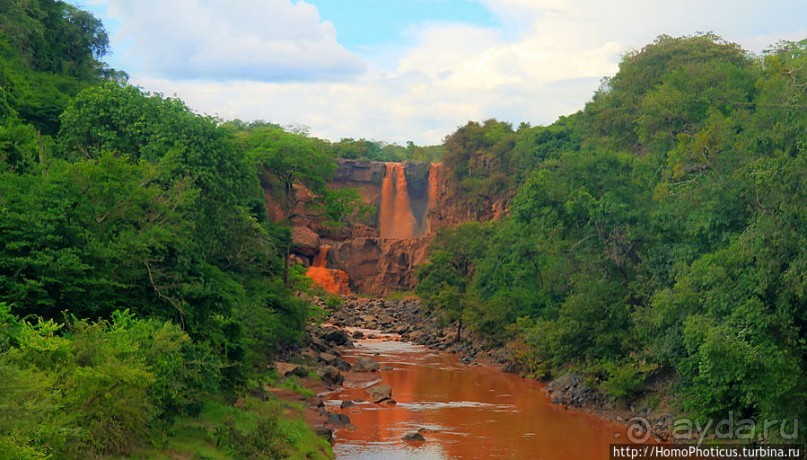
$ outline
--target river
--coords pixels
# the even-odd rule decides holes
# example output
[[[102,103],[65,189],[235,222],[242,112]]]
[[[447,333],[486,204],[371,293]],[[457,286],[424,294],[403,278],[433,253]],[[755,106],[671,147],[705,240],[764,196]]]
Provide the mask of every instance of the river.
[[[326,404],[333,410],[348,415],[354,428],[341,428],[336,431],[334,449],[337,459],[549,459],[608,459],[608,445],[624,439],[625,427],[577,410],[570,410],[551,404],[540,383],[502,372],[494,367],[461,364],[455,355],[396,340],[392,335],[382,339],[356,341],[356,348],[344,351],[343,357],[352,363],[362,356],[371,358],[383,367],[378,373],[367,374],[349,373],[344,389],[327,396]],[[368,399],[365,388],[376,383],[391,385],[396,405],[383,405],[360,401],[353,407],[339,409],[340,402]],[[402,441],[403,435],[421,430],[426,442],[414,443]]]

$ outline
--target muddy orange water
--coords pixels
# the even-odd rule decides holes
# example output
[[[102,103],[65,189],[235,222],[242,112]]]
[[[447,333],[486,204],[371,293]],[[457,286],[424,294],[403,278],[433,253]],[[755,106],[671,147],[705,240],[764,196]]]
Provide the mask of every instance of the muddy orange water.
[[[416,223],[410,205],[407,181],[403,164],[388,162],[385,166],[385,175],[382,181],[381,200],[379,212],[379,230],[380,238],[391,238],[398,239],[416,237]]]
[[[368,357],[393,370],[382,370],[375,374],[349,374],[345,389],[327,396],[327,404],[332,411],[348,414],[355,428],[341,428],[336,431],[334,449],[337,459],[603,459],[609,458],[608,445],[625,438],[624,426],[578,411],[565,409],[550,403],[541,384],[485,366],[468,366],[460,363],[455,355],[433,351],[423,347],[392,340],[356,341],[356,348],[344,352],[345,359],[352,362],[362,355]],[[361,402],[350,408],[338,409],[342,400],[366,400],[365,387],[384,382],[390,385],[397,405],[383,405]],[[423,428],[426,441],[418,444],[406,443],[401,437]]]

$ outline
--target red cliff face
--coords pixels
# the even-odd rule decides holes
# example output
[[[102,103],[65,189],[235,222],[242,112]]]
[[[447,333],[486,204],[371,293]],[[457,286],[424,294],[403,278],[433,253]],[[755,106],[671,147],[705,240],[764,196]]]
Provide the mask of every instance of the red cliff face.
[[[339,160],[339,168],[329,186],[335,188],[351,187],[358,191],[364,202],[376,210],[375,216],[363,222],[352,222],[345,229],[335,230],[322,227],[317,216],[305,212],[302,204],[297,218],[293,219],[293,251],[297,261],[309,267],[308,275],[329,292],[345,294],[351,291],[373,295],[383,295],[391,291],[408,290],[414,288],[416,267],[426,261],[428,247],[435,232],[440,228],[472,220],[485,220],[502,217],[505,207],[477,210],[465,210],[456,205],[456,200],[442,164],[406,163],[386,163],[351,160]],[[267,208],[270,212],[276,207],[271,198],[271,192],[266,190]]]
[[[349,286],[349,277],[347,273],[342,270],[327,268],[327,262],[331,247],[328,245],[321,245],[318,252],[306,272],[306,275],[325,290],[332,293],[342,295],[347,295],[351,294],[351,290]]]

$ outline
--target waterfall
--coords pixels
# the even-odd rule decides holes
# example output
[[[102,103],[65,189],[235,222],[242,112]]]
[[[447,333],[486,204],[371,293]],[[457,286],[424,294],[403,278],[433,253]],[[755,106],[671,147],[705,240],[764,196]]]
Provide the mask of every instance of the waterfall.
[[[306,275],[326,291],[334,294],[347,295],[351,293],[349,285],[349,276],[342,270],[327,268],[327,258],[331,245],[321,245],[317,254],[314,258],[311,265],[306,271]]]
[[[327,264],[327,257],[328,253],[332,246],[326,245],[321,245],[317,254],[314,258],[312,262],[312,267],[320,267],[325,268]]]
[[[386,169],[381,188],[381,203],[379,213],[379,234],[382,239],[395,239],[412,238],[416,236],[416,223],[412,212],[407,185],[407,181],[403,164],[389,162],[385,164]]]

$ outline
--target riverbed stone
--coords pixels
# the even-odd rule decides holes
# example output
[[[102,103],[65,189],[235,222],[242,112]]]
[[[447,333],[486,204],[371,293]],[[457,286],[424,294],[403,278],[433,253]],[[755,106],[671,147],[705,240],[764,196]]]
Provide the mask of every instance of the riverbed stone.
[[[327,342],[331,342],[339,346],[352,346],[352,341],[348,335],[344,330],[335,330],[326,333],[322,338]]]
[[[339,369],[333,366],[327,366],[319,370],[318,374],[322,379],[325,384],[329,386],[336,386],[341,385],[344,381],[344,377]]]
[[[424,442],[425,438],[419,433],[417,432],[413,432],[415,433],[409,433],[403,436],[403,440],[405,441],[414,442]]]
[[[313,336],[310,339],[310,341],[311,347],[320,352],[326,352],[329,348],[320,338]]]
[[[315,428],[315,433],[320,437],[326,438],[325,439],[330,442],[333,442],[333,429],[328,427],[323,426],[319,426]]]
[[[371,401],[375,403],[379,403],[392,397],[392,390],[390,386],[386,384],[380,384],[366,389],[366,393],[370,396]]]
[[[364,357],[360,357],[354,365],[352,369],[356,372],[375,372],[379,370],[380,364],[368,358]]]
[[[341,414],[331,413],[328,417],[327,424],[334,426],[347,426],[351,424],[349,416],[345,414]]]
[[[341,371],[347,371],[351,369],[352,365],[346,361],[340,358],[337,358],[333,364],[336,367]]]
[[[334,364],[337,358],[334,354],[322,352],[319,356],[319,360],[327,364],[332,365]]]

